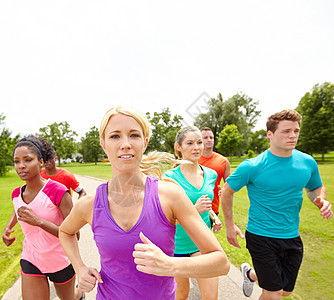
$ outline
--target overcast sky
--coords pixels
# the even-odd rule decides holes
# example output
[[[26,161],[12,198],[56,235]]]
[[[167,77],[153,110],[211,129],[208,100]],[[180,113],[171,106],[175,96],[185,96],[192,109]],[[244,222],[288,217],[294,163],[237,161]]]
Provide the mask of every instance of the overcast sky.
[[[99,127],[100,120],[105,111],[114,104],[125,104],[135,106],[143,112],[161,112],[164,107],[170,107],[173,114],[181,114],[190,123],[189,109],[196,100],[203,101],[203,94],[215,98],[220,92],[225,100],[240,91],[257,101],[263,116],[258,123],[257,128],[265,128],[265,117],[284,108],[295,108],[302,96],[316,84],[334,80],[334,1],[315,0],[311,1],[248,1],[85,1],[28,1],[0,1],[0,112],[6,116],[5,124],[12,132],[25,134],[38,132],[39,128],[55,122],[67,121],[81,137],[93,126]]]

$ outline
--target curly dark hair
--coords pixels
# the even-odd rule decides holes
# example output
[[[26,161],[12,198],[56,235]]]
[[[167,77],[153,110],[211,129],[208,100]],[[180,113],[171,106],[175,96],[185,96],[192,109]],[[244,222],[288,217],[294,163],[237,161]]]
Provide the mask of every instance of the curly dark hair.
[[[43,145],[43,147],[45,151],[45,162],[51,160],[55,158],[56,154],[55,150],[54,149],[51,144],[46,140],[40,137],[37,137]]]

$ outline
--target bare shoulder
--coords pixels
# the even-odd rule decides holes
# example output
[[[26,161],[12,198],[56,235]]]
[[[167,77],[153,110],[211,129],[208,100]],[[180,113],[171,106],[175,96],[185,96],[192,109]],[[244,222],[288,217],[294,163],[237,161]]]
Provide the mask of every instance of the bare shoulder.
[[[186,204],[191,204],[192,207],[192,204],[190,200],[189,202],[189,199],[184,190],[176,181],[173,180],[169,181],[159,181],[159,197],[162,204],[163,205],[170,207],[175,213],[175,209],[182,207]]]
[[[184,195],[184,191],[176,181],[165,181],[159,180],[159,197],[166,197],[172,200]]]
[[[94,202],[95,196],[94,194],[89,194],[85,196],[80,198],[81,199],[77,200],[73,208],[73,212],[76,216],[80,216],[81,218],[86,220],[89,223],[91,223],[91,221],[93,213]]]
[[[161,206],[167,218],[171,223],[175,225],[177,212],[176,214],[178,205],[183,202],[185,195],[184,191],[176,182],[166,181],[159,180],[158,191],[159,198],[160,200]]]

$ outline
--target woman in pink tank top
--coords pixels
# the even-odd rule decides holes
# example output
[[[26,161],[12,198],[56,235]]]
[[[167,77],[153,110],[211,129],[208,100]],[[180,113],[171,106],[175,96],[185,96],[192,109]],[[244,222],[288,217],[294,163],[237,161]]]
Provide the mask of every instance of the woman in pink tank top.
[[[20,263],[21,267],[22,299],[49,299],[50,295],[49,284],[48,280],[53,281],[58,297],[63,300],[67,300],[80,299],[83,293],[76,289],[77,292],[75,296],[75,273],[70,261],[64,252],[58,238],[58,232],[60,224],[69,213],[72,207],[72,200],[68,190],[65,186],[57,182],[50,180],[46,180],[41,177],[40,172],[45,156],[45,150],[40,139],[32,135],[23,138],[17,142],[14,148],[14,166],[16,171],[20,178],[27,183],[23,186],[15,189],[12,194],[12,198],[14,211],[4,230],[2,238],[5,244],[9,246],[15,241],[15,237],[9,236],[14,232],[13,227],[18,221],[21,226],[23,232],[25,236],[23,243],[23,248]]]
[[[98,280],[97,299],[175,299],[175,289],[174,276],[207,278],[227,274],[229,270],[229,262],[217,239],[203,221],[182,188],[173,181],[161,178],[162,171],[159,165],[154,164],[164,161],[174,163],[176,159],[170,154],[153,152],[143,158],[150,136],[150,128],[146,117],[135,109],[116,106],[107,111],[101,122],[100,131],[100,139],[102,147],[107,155],[112,167],[112,178],[97,189],[96,195],[89,195],[78,201],[60,228],[60,241],[78,276],[79,287],[86,292],[91,291]],[[101,272],[85,265],[81,258],[78,243],[74,234],[87,223],[91,225],[101,260]],[[182,225],[203,255],[195,257],[173,258],[175,225],[178,221]]]

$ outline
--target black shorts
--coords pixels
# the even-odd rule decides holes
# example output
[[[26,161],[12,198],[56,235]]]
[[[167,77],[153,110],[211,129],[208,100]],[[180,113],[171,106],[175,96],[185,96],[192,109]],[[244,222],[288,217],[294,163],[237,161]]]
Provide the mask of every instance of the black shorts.
[[[246,246],[252,258],[254,268],[257,274],[259,286],[264,289],[270,291],[277,291],[282,289],[288,292],[292,292],[294,288],[298,273],[303,257],[303,244],[301,239],[299,236],[295,238],[287,239],[273,238],[256,235],[246,231]]]
[[[75,275],[75,272],[72,265],[71,264],[67,267],[62,270],[58,271],[54,273],[43,273],[35,266],[29,262],[25,260],[21,259],[20,261],[21,269],[22,274],[30,276],[35,276],[48,277],[50,281],[54,282],[56,284],[62,284],[66,283],[72,279]]]
[[[200,251],[195,251],[197,252],[182,254],[174,254],[174,257],[191,257],[192,254],[199,252]]]

